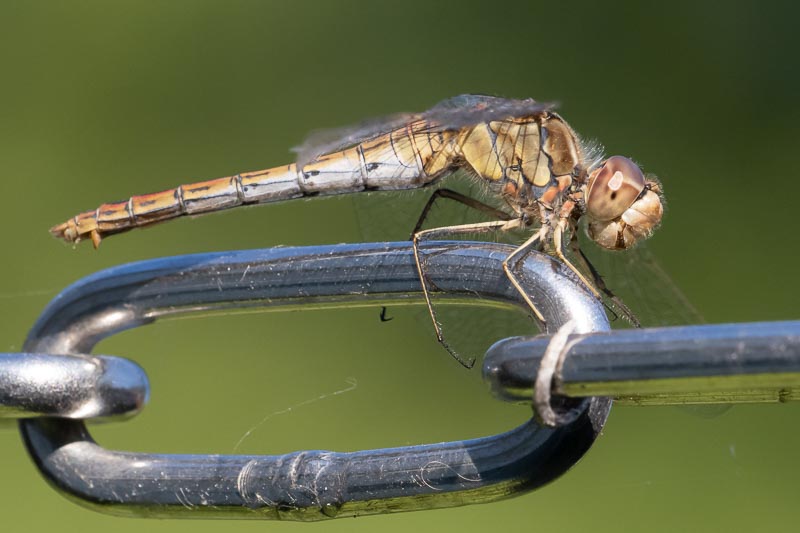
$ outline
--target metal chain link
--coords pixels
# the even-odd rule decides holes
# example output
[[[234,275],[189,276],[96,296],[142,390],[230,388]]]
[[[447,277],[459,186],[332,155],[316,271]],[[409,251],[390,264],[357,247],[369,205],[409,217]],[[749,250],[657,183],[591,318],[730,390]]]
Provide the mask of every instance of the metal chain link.
[[[135,363],[124,358],[98,355],[62,355],[38,353],[1,353],[0,358],[0,422],[7,424],[18,418],[47,416],[80,419],[112,419],[128,417],[137,414],[147,402],[149,395],[149,383],[144,370]]]
[[[170,316],[241,307],[286,307],[382,303],[422,297],[410,243],[390,243],[288,248],[193,255],[144,261],[92,274],[69,287],[50,303],[30,333],[22,354],[0,354],[0,419],[22,418],[18,426],[34,462],[55,488],[87,507],[111,514],[157,517],[216,517],[309,520],[483,503],[530,491],[564,473],[590,448],[604,426],[613,398],[631,405],[794,400],[800,377],[800,322],[681,327],[610,332],[603,308],[558,262],[543,254],[530,254],[521,266],[521,282],[543,312],[550,333],[569,322],[556,345],[548,336],[504,339],[488,350],[482,372],[496,397],[506,401],[531,403],[537,378],[542,371],[553,377],[537,387],[537,410],[553,428],[533,420],[504,434],[467,441],[346,453],[301,451],[280,456],[144,454],[106,450],[95,443],[81,419],[123,418],[137,413],[147,401],[149,388],[145,372],[131,360],[90,354],[95,344],[108,336]],[[524,305],[500,267],[512,248],[495,243],[425,243],[427,276],[443,298]]]
[[[19,427],[36,465],[53,486],[84,505],[107,513],[156,517],[228,517],[308,520],[453,506],[492,501],[534,489],[566,472],[586,451],[600,433],[612,404],[604,398],[559,401],[553,408],[573,414],[571,423],[555,428],[542,427],[533,420],[509,432],[485,438],[428,445],[345,453],[306,450],[280,456],[163,455],[110,451],[95,444],[82,421],[60,418],[22,419]],[[32,352],[89,354],[96,343],[114,333],[154,322],[162,317],[220,309],[316,305],[422,298],[410,243],[323,246],[219,253],[159,259],[114,268],[90,276],[69,287],[50,304],[30,333],[24,348]],[[426,271],[433,285],[447,297],[524,306],[517,292],[509,283],[500,265],[511,249],[503,245],[452,243],[425,243]],[[552,328],[572,319],[581,333],[610,329],[602,305],[549,256],[532,253],[522,265],[521,278]]]

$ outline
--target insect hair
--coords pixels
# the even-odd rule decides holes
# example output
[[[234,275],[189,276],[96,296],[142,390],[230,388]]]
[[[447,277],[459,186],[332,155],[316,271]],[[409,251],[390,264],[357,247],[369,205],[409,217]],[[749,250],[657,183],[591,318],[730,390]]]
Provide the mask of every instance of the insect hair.
[[[586,172],[590,173],[601,165],[605,158],[604,149],[603,145],[596,139],[579,139],[579,143],[584,155],[584,158],[586,162]]]

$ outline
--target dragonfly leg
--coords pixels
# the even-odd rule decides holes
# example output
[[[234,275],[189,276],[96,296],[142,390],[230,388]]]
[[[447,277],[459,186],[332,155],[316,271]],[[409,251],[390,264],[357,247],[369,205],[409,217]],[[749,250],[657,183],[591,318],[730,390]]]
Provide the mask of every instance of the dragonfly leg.
[[[537,232],[520,246],[513,251],[503,262],[503,268],[507,277],[512,284],[522,297],[536,317],[542,324],[546,323],[542,314],[537,308],[529,294],[526,292],[518,280],[514,270],[519,262],[526,257],[528,253],[540,247],[544,241],[549,229],[549,225],[543,224]]]
[[[502,210],[451,189],[443,188],[435,190],[428,200],[421,213],[415,226],[410,235],[409,240],[414,240],[415,235],[419,233],[433,206],[436,202],[440,198],[453,200],[490,216],[500,221],[509,221],[516,217]],[[426,291],[426,300],[427,298],[427,284],[423,281],[423,290]],[[385,311],[381,312],[381,321],[384,321]],[[440,337],[439,332],[437,329],[437,337]],[[429,279],[426,283],[430,284]]]
[[[496,208],[471,197],[450,189],[442,188],[434,191],[424,207],[416,224],[411,234],[411,239],[420,231],[433,206],[439,198],[448,199],[453,200],[490,216],[495,219],[503,221],[508,221],[515,217],[502,210]]]
[[[576,232],[573,232],[570,238],[569,245],[575,259],[581,263],[586,271],[590,273],[594,284],[613,304],[613,306],[605,306],[616,316],[618,316],[618,312],[635,327],[640,328],[641,324],[633,313],[621,299],[608,288],[599,272],[590,261],[580,248]]]
[[[434,328],[437,340],[457,361],[467,368],[472,368],[475,362],[474,358],[467,360],[463,359],[447,342],[443,335],[442,328],[437,319],[435,310],[432,304],[427,278],[424,273],[419,248],[419,242],[424,240],[473,233],[483,233],[500,230],[508,230],[518,228],[523,223],[521,219],[508,220],[501,220],[435,228],[416,232],[412,237],[413,250],[415,262],[425,300]]]
[[[569,228],[569,218],[575,206],[573,201],[569,200],[564,203],[559,214],[559,219],[553,231],[553,237],[554,251],[556,255],[580,280],[598,299],[602,298],[597,288],[584,275],[579,269],[577,269],[567,257],[564,251],[565,248],[563,240],[564,232]]]

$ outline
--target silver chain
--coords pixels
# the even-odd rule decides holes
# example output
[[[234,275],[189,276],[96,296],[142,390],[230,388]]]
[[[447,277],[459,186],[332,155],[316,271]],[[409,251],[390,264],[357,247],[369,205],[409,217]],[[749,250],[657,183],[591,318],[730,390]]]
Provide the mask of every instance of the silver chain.
[[[23,439],[41,473],[70,498],[98,511],[129,516],[263,518],[309,520],[483,503],[532,490],[564,473],[589,449],[603,428],[613,397],[635,404],[791,400],[800,374],[800,322],[611,331],[603,307],[550,256],[531,253],[520,266],[521,282],[542,311],[549,333],[570,322],[551,365],[541,363],[551,341],[548,336],[507,339],[491,347],[484,361],[484,377],[501,400],[531,403],[537,374],[544,367],[553,372],[544,397],[539,390],[537,412],[552,411],[548,427],[535,420],[503,434],[466,441],[348,453],[300,451],[278,456],[145,454],[106,450],[93,441],[83,420],[131,416],[144,407],[150,391],[146,375],[138,365],[125,359],[90,354],[97,342],[118,332],[155,322],[162,317],[219,309],[360,303],[384,303],[422,295],[410,243],[345,245],[230,252],[158,259],[117,267],[90,276],[72,285],[51,302],[30,332],[22,353],[0,355],[0,419],[18,418]],[[511,248],[497,243],[425,243],[426,272],[437,291],[449,298],[524,304],[503,273],[501,264]]]

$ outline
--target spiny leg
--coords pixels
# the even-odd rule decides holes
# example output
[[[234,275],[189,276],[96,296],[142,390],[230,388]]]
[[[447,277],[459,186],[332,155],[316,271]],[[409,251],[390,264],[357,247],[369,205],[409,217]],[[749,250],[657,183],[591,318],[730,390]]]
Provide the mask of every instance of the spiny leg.
[[[413,240],[415,235],[419,233],[433,206],[439,198],[452,200],[490,216],[495,219],[502,221],[510,221],[515,217],[502,210],[480,201],[476,199],[453,190],[445,188],[441,188],[434,191],[428,200],[421,213],[414,228],[411,233],[409,240]],[[382,322],[385,311],[381,311]]]
[[[505,221],[509,221],[516,218],[502,210],[451,189],[442,188],[434,191],[425,205],[411,234],[409,239],[413,240],[414,236],[422,230],[422,227],[428,216],[433,206],[439,198],[452,200],[489,216],[496,220]],[[431,280],[427,280],[429,284]]]
[[[412,247],[416,266],[426,303],[434,328],[438,342],[460,363],[466,368],[470,368],[474,365],[475,359],[465,361],[445,340],[432,303],[428,286],[428,282],[423,270],[419,249],[419,242],[426,239],[472,233],[484,233],[499,230],[508,230],[518,228],[522,223],[521,218],[509,221],[502,220],[443,227],[430,229],[417,232],[412,236]]]
[[[453,200],[490,216],[494,219],[504,221],[508,221],[515,217],[506,212],[468,196],[450,189],[442,188],[433,192],[423,209],[417,222],[411,234],[411,239],[415,234],[419,233],[433,206],[439,198],[448,199]]]
[[[518,291],[539,320],[544,324],[545,320],[530,297],[522,287],[518,280],[514,270],[519,263],[529,253],[543,244],[551,227],[548,222],[549,214],[543,211],[541,217],[543,224],[539,231],[509,255],[504,262],[503,266],[507,276],[513,285]],[[569,218],[575,206],[574,202],[569,200],[562,205],[559,214],[559,218],[553,230],[553,245],[555,254],[568,268],[574,272],[585,286],[599,299],[601,294],[569,260],[564,253],[563,234],[569,224]]]
[[[569,245],[575,258],[582,263],[584,267],[591,275],[595,286],[613,303],[613,307],[607,306],[610,312],[617,316],[617,311],[636,328],[641,328],[641,323],[623,301],[608,288],[600,274],[580,248],[576,231],[571,236]]]
[[[564,232],[569,228],[569,218],[576,204],[572,200],[568,200],[562,206],[559,213],[559,219],[553,231],[553,237],[554,251],[556,255],[579,279],[591,292],[596,298],[601,299],[601,295],[597,289],[584,275],[580,270],[578,270],[566,256],[564,252],[564,245],[563,238]]]
[[[514,270],[521,260],[522,260],[532,251],[540,247],[546,237],[548,230],[548,226],[544,223],[541,228],[531,237],[520,246],[513,251],[503,262],[503,268],[507,277],[514,287],[523,298],[536,317],[542,324],[546,323],[542,314],[537,308],[529,294],[523,288],[514,272]]]
[[[424,206],[409,238],[413,241],[420,232],[434,205],[438,199],[449,199],[485,214],[499,221],[510,221],[515,217],[502,210],[471,197],[453,190],[445,188],[435,189]],[[463,365],[465,364],[455,352],[449,346],[443,338],[441,329],[437,322],[429,296],[428,284],[431,282],[425,276],[424,271],[421,267],[421,262],[418,249],[418,241],[414,245],[415,260],[426,300],[427,306],[435,328],[438,341]],[[384,321],[385,309],[384,307],[381,314],[381,320]],[[475,362],[469,362],[469,368]]]

